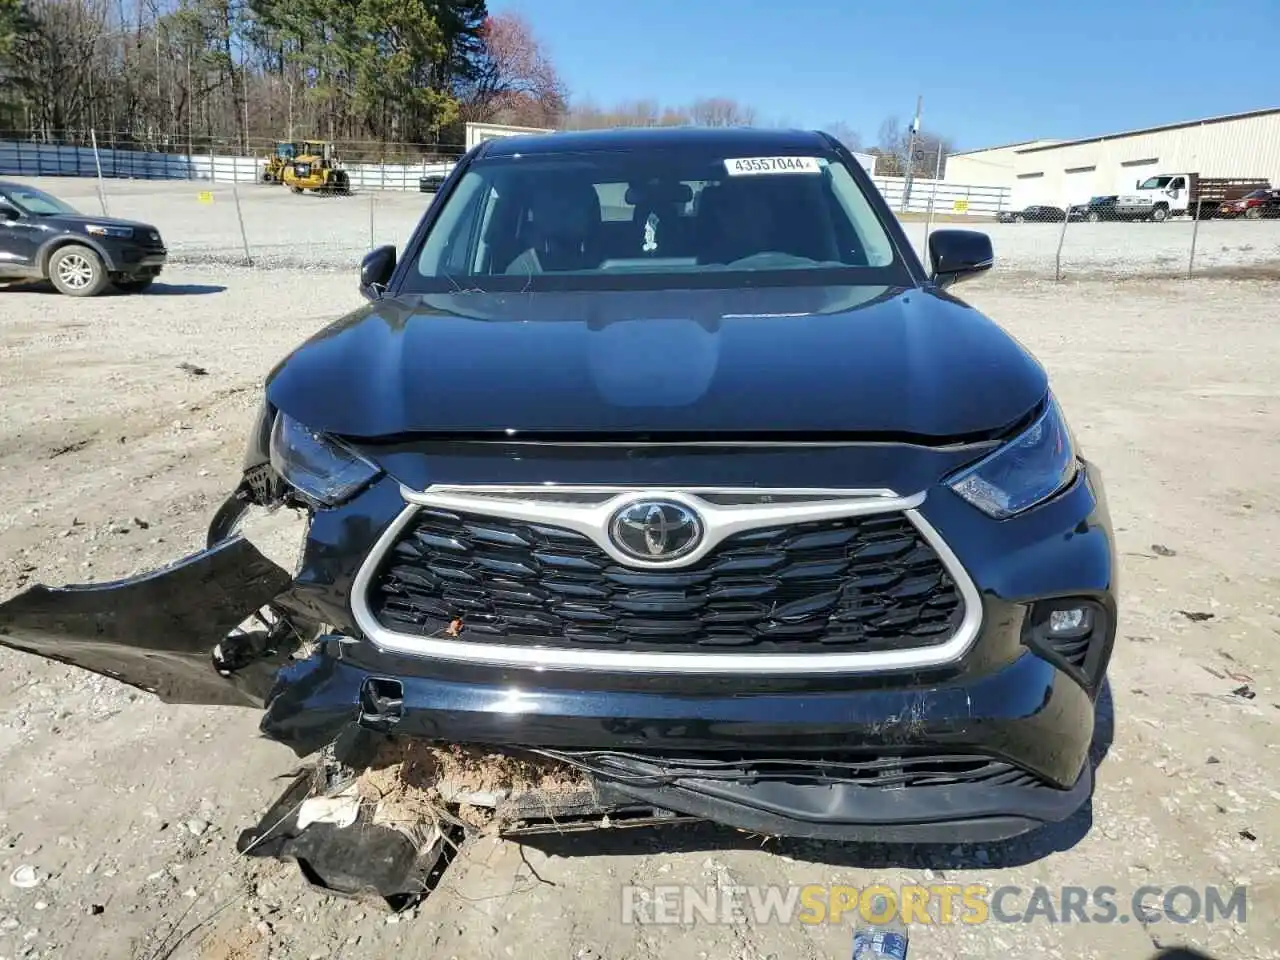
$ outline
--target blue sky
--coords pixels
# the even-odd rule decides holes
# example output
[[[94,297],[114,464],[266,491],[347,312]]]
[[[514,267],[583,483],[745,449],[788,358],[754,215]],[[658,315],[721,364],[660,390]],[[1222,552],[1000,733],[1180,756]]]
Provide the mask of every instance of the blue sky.
[[[573,95],[604,105],[624,99],[653,99],[674,105],[701,96],[727,96],[755,106],[764,119],[816,127],[843,120],[873,146],[882,120],[892,113],[908,122],[918,93],[924,96],[923,124],[951,137],[959,150],[1043,136],[1064,139],[1280,105],[1280,0],[916,0],[910,3],[810,0],[488,0],[491,13],[514,8],[525,15],[552,56]]]

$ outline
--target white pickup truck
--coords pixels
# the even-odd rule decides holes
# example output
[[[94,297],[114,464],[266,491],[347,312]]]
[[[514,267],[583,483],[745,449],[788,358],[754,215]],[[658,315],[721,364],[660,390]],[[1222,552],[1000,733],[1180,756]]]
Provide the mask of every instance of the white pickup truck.
[[[1221,202],[1237,198],[1260,186],[1269,186],[1269,181],[1238,178],[1205,178],[1196,173],[1170,173],[1156,175],[1138,181],[1132,191],[1122,193],[1117,197],[1114,214],[1117,219],[1148,219],[1159,222],[1174,216],[1195,215],[1198,207],[1200,217],[1212,216]]]

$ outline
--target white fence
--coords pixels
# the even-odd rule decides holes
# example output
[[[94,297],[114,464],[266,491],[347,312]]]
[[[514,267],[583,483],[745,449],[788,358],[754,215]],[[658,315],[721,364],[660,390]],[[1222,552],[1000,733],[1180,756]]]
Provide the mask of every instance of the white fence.
[[[65,146],[22,141],[0,141],[0,175],[95,177],[100,163],[103,177],[117,179],[175,179],[220,182],[257,182],[261,176],[266,158],[151,152],[100,147],[96,158],[92,147]],[[424,163],[418,164],[345,164],[353,189],[401,190],[418,191],[420,176],[447,174],[453,163]]]
[[[180,179],[230,183],[259,181],[263,168],[264,158],[228,156],[174,154],[100,147],[96,158],[91,147],[64,146],[12,140],[0,142],[0,175],[95,177],[100,162],[103,177],[134,179]],[[905,205],[906,180],[899,177],[873,177],[873,181],[893,210],[920,213],[956,214],[989,217],[1010,207],[1010,189],[1003,187],[967,185],[932,179],[914,179]],[[449,162],[414,164],[344,164],[354,190],[418,191],[421,176],[447,174],[454,165]]]
[[[873,181],[893,210],[899,212],[927,213],[931,206],[934,214],[951,214],[990,217],[1010,208],[1010,189],[1005,187],[969,185],[939,180],[919,178],[913,179],[905,207],[903,202],[906,189],[906,179],[899,177],[873,177]]]

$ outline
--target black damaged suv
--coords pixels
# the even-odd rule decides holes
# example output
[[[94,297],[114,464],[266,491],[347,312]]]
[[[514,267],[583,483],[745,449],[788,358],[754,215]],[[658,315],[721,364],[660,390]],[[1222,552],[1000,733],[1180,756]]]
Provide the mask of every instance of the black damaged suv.
[[[80,214],[74,207],[44,191],[22,184],[0,180],[0,282],[15,280],[49,280],[61,294],[79,297],[95,296],[113,287],[125,293],[143,292],[160,274],[168,256],[158,229],[150,224]]]
[[[1081,454],[1040,365],[1008,333],[946,289],[992,266],[990,240],[962,229],[932,232],[927,271],[863,169],[835,139],[822,133],[680,129],[559,134],[492,139],[471,151],[451,174],[403,250],[375,249],[361,268],[368,304],[311,337],[272,371],[250,440],[242,483],[212,523],[209,549],[149,576],[111,584],[28,590],[0,606],[3,643],[123,679],[176,702],[261,704],[263,732],[306,756],[359,731],[555,758],[586,773],[606,797],[764,833],[829,838],[949,842],[1007,837],[1069,816],[1091,795],[1090,737],[1116,630],[1115,555],[1100,474]],[[295,570],[281,570],[237,531],[249,506],[295,506],[308,532]],[[270,612],[259,631],[236,626],[257,608]]]

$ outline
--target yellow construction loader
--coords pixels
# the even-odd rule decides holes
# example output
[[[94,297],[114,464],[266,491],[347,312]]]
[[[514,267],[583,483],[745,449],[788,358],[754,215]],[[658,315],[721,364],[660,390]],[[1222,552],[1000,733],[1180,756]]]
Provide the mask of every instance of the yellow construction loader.
[[[265,162],[261,178],[263,183],[283,183],[284,172],[302,150],[300,143],[280,141],[276,143],[274,152]]]
[[[295,193],[310,191],[326,194],[350,194],[350,179],[337,157],[332,143],[320,141],[303,141],[299,153],[284,167],[283,182]]]

